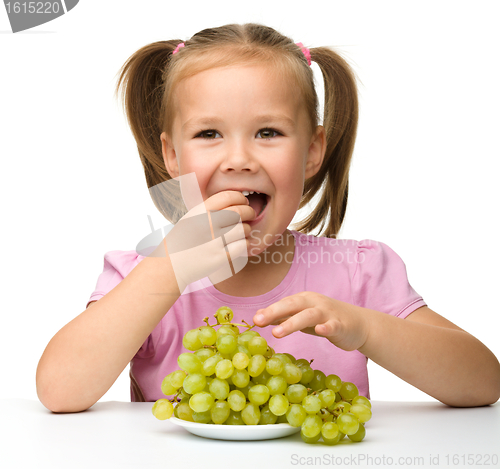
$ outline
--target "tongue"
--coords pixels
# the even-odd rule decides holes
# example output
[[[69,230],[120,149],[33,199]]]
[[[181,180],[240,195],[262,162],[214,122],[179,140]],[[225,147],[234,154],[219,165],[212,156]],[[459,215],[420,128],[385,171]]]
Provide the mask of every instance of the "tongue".
[[[247,197],[249,201],[249,205],[255,210],[256,216],[260,215],[261,212],[266,202],[266,196],[262,194],[258,194],[254,193],[255,194],[251,194]]]

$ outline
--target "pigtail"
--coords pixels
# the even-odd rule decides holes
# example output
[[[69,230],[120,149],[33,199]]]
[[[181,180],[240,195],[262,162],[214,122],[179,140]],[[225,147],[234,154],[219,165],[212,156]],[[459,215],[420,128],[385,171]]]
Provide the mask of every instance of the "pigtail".
[[[172,52],[181,41],[177,40],[155,42],[144,47],[133,54],[121,68],[116,88],[115,96],[120,95],[128,121],[137,144],[139,153],[144,168],[148,189],[171,178],[167,171],[163,160],[160,136],[161,109],[164,90],[164,71],[172,56]]]
[[[320,225],[320,233],[326,224],[326,229],[320,235],[336,238],[342,224],[346,212],[348,196],[348,178],[351,159],[354,148],[358,121],[358,100],[355,74],[345,60],[332,50],[326,47],[311,48],[311,59],[319,65],[324,79],[325,97],[323,125],[326,133],[327,145],[325,156],[321,169],[312,177],[305,182],[304,193],[299,209],[305,206],[323,186],[320,200],[313,210],[299,225],[297,230],[308,232]]]

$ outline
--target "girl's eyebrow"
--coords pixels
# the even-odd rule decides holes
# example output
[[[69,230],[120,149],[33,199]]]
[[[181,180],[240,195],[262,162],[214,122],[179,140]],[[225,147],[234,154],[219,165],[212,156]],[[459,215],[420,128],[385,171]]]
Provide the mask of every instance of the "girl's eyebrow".
[[[290,127],[295,127],[295,121],[289,117],[283,114],[265,114],[254,117],[253,121],[261,125],[274,124],[281,124]],[[195,117],[187,120],[182,126],[182,130],[185,130],[186,128],[202,126],[203,127],[216,127],[223,123],[225,120],[217,116],[205,116],[203,117]]]

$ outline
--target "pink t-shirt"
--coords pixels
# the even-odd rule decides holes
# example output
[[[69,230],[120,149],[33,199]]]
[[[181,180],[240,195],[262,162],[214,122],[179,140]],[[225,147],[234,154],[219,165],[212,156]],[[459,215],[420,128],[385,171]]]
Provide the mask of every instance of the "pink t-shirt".
[[[212,316],[220,306],[229,306],[234,310],[234,321],[244,320],[251,324],[256,310],[270,305],[285,297],[304,291],[313,291],[341,301],[383,312],[399,318],[404,318],[418,308],[427,305],[408,283],[405,265],[399,256],[385,244],[371,240],[359,241],[318,237],[291,230],[295,240],[295,249],[293,262],[285,278],[277,287],[265,294],[254,297],[237,297],[222,293],[213,286],[208,278],[202,279],[198,289],[180,296],[146,340],[131,362],[131,401],[154,401],[164,397],[161,391],[161,382],[166,375],[179,368],[177,364],[178,354],[188,351],[182,347],[182,338],[187,331],[204,325],[203,318]],[[342,380],[355,383],[362,395],[369,397],[369,389],[366,357],[358,351],[343,351],[324,338],[298,332],[277,340],[271,333],[273,325],[258,330],[276,352],[289,352],[296,358],[315,359],[311,366],[327,374],[337,374]],[[99,299],[116,286],[144,257],[133,251],[110,251],[104,255],[104,269],[97,282],[96,289],[90,298],[89,302]]]

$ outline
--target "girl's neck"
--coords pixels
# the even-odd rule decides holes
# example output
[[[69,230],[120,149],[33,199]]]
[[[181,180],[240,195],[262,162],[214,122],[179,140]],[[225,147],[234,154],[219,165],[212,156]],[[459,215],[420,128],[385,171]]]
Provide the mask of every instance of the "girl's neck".
[[[264,251],[257,256],[249,257],[247,264],[241,271],[224,281],[214,285],[217,290],[228,295],[242,297],[250,297],[262,295],[270,291],[279,285],[286,276],[290,268],[294,257],[295,243],[294,237],[290,231],[286,230],[276,243],[270,246]]]

